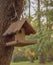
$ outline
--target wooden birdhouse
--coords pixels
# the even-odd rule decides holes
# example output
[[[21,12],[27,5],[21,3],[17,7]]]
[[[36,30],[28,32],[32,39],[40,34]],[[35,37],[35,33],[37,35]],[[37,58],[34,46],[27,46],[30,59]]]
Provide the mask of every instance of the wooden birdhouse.
[[[48,25],[48,29],[53,30],[53,23],[51,23]]]
[[[51,31],[53,31],[53,23],[51,23],[48,25],[48,29]],[[51,38],[53,39],[53,34],[51,34]]]
[[[53,23],[51,26],[51,30],[53,30]]]
[[[29,24],[28,20],[24,19],[20,20],[11,24],[8,29],[4,32],[3,36],[6,37],[6,46],[24,46],[28,45],[35,44],[35,41],[33,40],[25,40],[25,36],[27,35],[34,34],[36,33],[32,26]]]

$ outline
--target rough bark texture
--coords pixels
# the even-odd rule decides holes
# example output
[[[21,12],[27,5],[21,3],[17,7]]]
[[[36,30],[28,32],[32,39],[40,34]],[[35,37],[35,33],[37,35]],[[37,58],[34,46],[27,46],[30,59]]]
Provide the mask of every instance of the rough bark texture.
[[[4,37],[2,37],[2,35],[9,26],[13,21],[11,21],[11,19],[14,15],[14,10],[12,6],[9,10],[8,8],[11,3],[11,0],[0,0],[0,65],[9,65],[11,60],[12,55],[14,47],[5,47],[5,42],[6,38]],[[22,6],[23,8],[23,0],[13,0],[16,1],[16,6],[18,17],[19,18],[23,10]]]
[[[41,51],[38,58],[39,60],[39,62],[44,64],[45,63],[45,59],[43,53]]]

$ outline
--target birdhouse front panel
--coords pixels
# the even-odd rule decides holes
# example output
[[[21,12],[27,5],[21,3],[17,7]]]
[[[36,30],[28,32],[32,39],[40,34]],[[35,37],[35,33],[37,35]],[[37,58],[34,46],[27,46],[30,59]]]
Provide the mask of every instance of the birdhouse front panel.
[[[25,32],[23,27],[19,32],[17,31],[15,35],[15,40],[24,40],[25,38]]]

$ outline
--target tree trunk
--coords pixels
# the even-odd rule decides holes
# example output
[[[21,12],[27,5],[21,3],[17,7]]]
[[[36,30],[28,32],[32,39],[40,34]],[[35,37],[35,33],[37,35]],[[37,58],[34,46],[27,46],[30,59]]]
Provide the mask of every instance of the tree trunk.
[[[38,58],[40,63],[45,63],[45,59],[43,53],[40,52],[39,57],[40,58]]]
[[[31,9],[30,11],[31,7],[31,2],[32,1],[28,0],[29,2],[29,19],[31,15]]]
[[[12,6],[9,10],[8,8],[11,3],[11,0],[0,0],[0,65],[10,65],[10,63],[13,51],[14,47],[5,47],[6,38],[4,37],[2,37],[2,35],[13,21],[11,21],[11,19],[14,15],[14,10]],[[18,18],[19,18],[23,10],[23,0],[13,0],[16,1],[16,8],[18,16]]]
[[[38,1],[38,26],[39,30],[37,31],[39,31],[39,35],[43,34],[42,33],[41,30],[42,32],[41,27],[41,19],[40,21],[41,17],[40,11],[42,10],[40,10],[41,4],[40,6],[41,1],[39,0]],[[44,63],[45,62],[44,57],[42,53],[43,52],[40,52],[41,49],[43,48],[41,48],[39,51],[40,53],[39,54],[38,58],[40,63]],[[39,41],[40,45],[42,42],[42,37]]]
[[[38,21],[39,33],[41,30],[41,24],[40,17],[41,19],[40,10],[40,0],[38,0]]]

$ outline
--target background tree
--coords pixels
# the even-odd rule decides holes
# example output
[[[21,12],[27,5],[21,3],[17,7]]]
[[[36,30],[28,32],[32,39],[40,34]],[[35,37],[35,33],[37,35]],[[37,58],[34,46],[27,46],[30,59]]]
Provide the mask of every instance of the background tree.
[[[0,0],[0,65],[9,65],[11,60],[12,55],[14,47],[5,47],[6,38],[2,36],[3,34],[12,22],[17,22],[15,21],[11,21],[11,18],[14,17],[15,13],[13,12],[15,12],[13,6],[12,7],[11,6],[9,10],[9,5],[11,5],[11,0]],[[16,12],[17,10],[17,16],[18,14],[17,21],[19,19],[21,14],[23,11],[23,7],[24,3],[22,2],[25,0],[14,0],[15,4]]]

